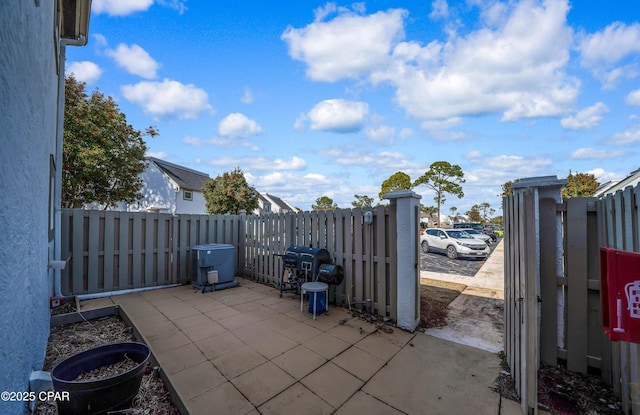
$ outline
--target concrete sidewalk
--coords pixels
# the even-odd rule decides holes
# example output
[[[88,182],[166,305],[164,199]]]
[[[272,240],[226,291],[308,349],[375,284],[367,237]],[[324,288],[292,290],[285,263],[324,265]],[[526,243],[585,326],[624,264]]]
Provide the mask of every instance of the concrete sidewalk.
[[[426,329],[424,333],[444,339],[478,348],[495,353],[504,350],[503,342],[504,324],[503,318],[504,304],[504,254],[503,241],[501,240],[480,270],[472,277],[422,271],[420,277],[463,284],[468,287],[448,306],[449,313],[446,327]]]
[[[185,413],[198,414],[365,414],[521,414],[518,403],[503,399],[490,389],[500,370],[499,358],[493,353],[418,332],[410,333],[395,328],[371,324],[341,308],[333,308],[313,320],[307,310],[301,312],[299,296],[287,293],[281,299],[277,289],[239,278],[240,287],[205,294],[186,286],[81,302],[81,310],[118,304],[126,314],[143,340],[148,344],[179,399],[178,403]]]

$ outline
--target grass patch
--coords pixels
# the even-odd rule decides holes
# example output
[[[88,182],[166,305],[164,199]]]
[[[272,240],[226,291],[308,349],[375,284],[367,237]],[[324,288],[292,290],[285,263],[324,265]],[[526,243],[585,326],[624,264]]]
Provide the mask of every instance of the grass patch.
[[[467,286],[463,284],[448,282],[437,280],[422,278],[420,288],[420,305],[421,313],[420,326],[424,328],[430,328],[446,326],[446,318],[448,313],[447,307]]]

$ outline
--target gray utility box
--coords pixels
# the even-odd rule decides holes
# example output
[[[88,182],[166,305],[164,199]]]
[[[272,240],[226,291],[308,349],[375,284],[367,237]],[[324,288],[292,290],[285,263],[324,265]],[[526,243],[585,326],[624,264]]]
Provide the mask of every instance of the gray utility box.
[[[234,246],[229,244],[213,244],[196,245],[191,248],[192,256],[192,286],[204,289],[209,288],[216,290],[237,286],[238,284],[234,279],[235,275],[234,252]]]

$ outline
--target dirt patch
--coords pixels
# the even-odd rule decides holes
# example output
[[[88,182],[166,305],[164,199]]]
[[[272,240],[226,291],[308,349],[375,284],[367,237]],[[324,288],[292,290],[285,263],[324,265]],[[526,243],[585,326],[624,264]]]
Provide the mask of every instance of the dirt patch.
[[[96,347],[112,343],[137,341],[132,330],[118,316],[110,316],[104,318],[72,324],[52,327],[48,343],[43,370],[50,372],[57,363],[74,354]],[[162,380],[149,362],[142,380],[139,393],[134,399],[132,408],[117,413],[133,415],[156,414],[179,415],[179,411],[172,403],[168,392]],[[54,401],[48,402],[38,402],[34,414],[57,415],[57,407]]]
[[[448,305],[468,287],[463,284],[447,282],[433,279],[421,278],[420,293],[420,308],[421,312],[420,327],[427,328],[441,327],[446,326],[446,318],[448,314]]]

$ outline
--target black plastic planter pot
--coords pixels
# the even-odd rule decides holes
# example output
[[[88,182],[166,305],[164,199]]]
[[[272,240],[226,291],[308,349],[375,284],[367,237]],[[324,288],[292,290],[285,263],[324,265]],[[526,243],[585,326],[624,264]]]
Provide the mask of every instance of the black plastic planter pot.
[[[51,372],[54,389],[59,392],[67,391],[70,399],[57,402],[59,415],[72,414],[104,414],[110,411],[125,409],[130,407],[133,399],[138,392],[147,362],[150,356],[150,349],[145,344],[133,342],[125,342],[106,345],[91,349],[72,356],[58,363]],[[133,369],[112,377],[87,381],[72,381],[81,373],[123,361],[126,357],[138,363]]]

